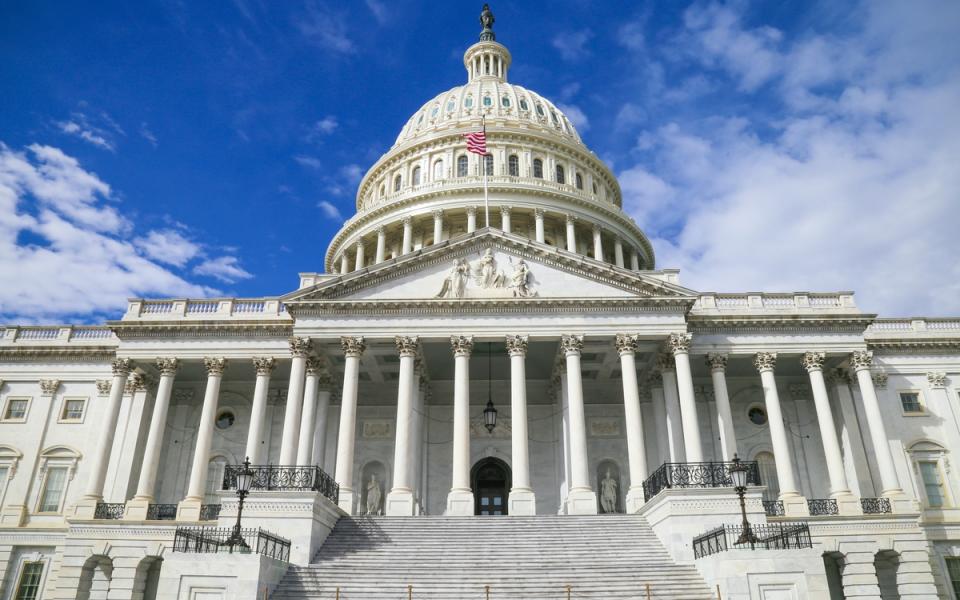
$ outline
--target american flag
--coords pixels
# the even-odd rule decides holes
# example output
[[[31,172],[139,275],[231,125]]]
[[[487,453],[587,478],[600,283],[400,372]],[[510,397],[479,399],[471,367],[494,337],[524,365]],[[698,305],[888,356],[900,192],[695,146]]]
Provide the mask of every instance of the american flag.
[[[464,134],[466,141],[468,151],[474,153],[481,155],[486,155],[487,153],[485,130],[481,131]]]

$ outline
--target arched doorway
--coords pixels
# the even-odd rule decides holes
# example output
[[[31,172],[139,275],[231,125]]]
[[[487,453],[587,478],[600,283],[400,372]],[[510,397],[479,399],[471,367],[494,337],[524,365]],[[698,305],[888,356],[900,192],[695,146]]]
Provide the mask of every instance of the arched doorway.
[[[509,466],[502,460],[492,457],[488,457],[477,462],[471,470],[471,480],[475,498],[475,515],[508,515],[508,496],[512,483],[512,478]]]

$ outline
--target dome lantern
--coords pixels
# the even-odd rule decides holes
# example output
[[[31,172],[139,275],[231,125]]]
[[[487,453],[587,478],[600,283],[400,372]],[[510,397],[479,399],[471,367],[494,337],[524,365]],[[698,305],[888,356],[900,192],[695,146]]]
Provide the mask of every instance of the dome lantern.
[[[502,82],[507,81],[507,72],[511,62],[511,55],[505,46],[496,42],[496,36],[492,28],[495,18],[488,4],[484,4],[480,17],[480,22],[483,28],[479,36],[479,41],[466,51],[464,57],[464,64],[468,74],[468,82],[483,79],[494,80]]]

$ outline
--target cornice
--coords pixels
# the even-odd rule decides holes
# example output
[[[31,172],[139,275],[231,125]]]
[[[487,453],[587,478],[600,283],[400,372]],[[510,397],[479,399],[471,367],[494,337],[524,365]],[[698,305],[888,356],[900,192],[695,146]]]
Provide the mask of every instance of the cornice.
[[[960,353],[960,339],[884,339],[880,339],[866,339],[867,348],[882,354],[904,354],[924,352],[937,353],[949,352],[954,353]]]
[[[293,334],[293,319],[279,322],[247,321],[211,321],[147,322],[143,321],[133,322],[108,322],[117,336],[122,340],[153,338],[267,338],[272,337],[287,338]]]
[[[727,333],[733,331],[740,333],[768,333],[772,331],[777,333],[808,332],[812,329],[821,331],[844,332],[862,334],[869,325],[875,319],[875,315],[823,314],[773,314],[769,315],[755,314],[739,314],[741,315],[706,316],[688,315],[688,330],[693,333]]]
[[[77,346],[62,345],[58,346],[0,347],[0,362],[31,362],[37,360],[61,362],[108,362],[116,357],[116,346]]]

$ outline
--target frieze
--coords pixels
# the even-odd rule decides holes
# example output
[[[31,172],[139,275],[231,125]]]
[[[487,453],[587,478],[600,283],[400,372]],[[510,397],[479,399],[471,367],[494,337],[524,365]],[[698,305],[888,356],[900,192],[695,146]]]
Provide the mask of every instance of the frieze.
[[[683,314],[689,306],[689,301],[681,298],[563,299],[534,298],[525,300],[521,303],[505,302],[501,299],[462,299],[452,300],[442,299],[312,301],[296,306],[297,318],[328,317],[332,315],[382,315],[386,314],[408,316],[425,315],[502,314],[522,313],[527,314],[542,314],[576,312],[644,314],[649,313]]]
[[[619,419],[611,418],[590,418],[588,421],[588,432],[591,437],[608,438],[621,436],[621,428]]]
[[[367,439],[393,439],[393,425],[392,421],[386,420],[364,420],[361,424],[361,437]]]

